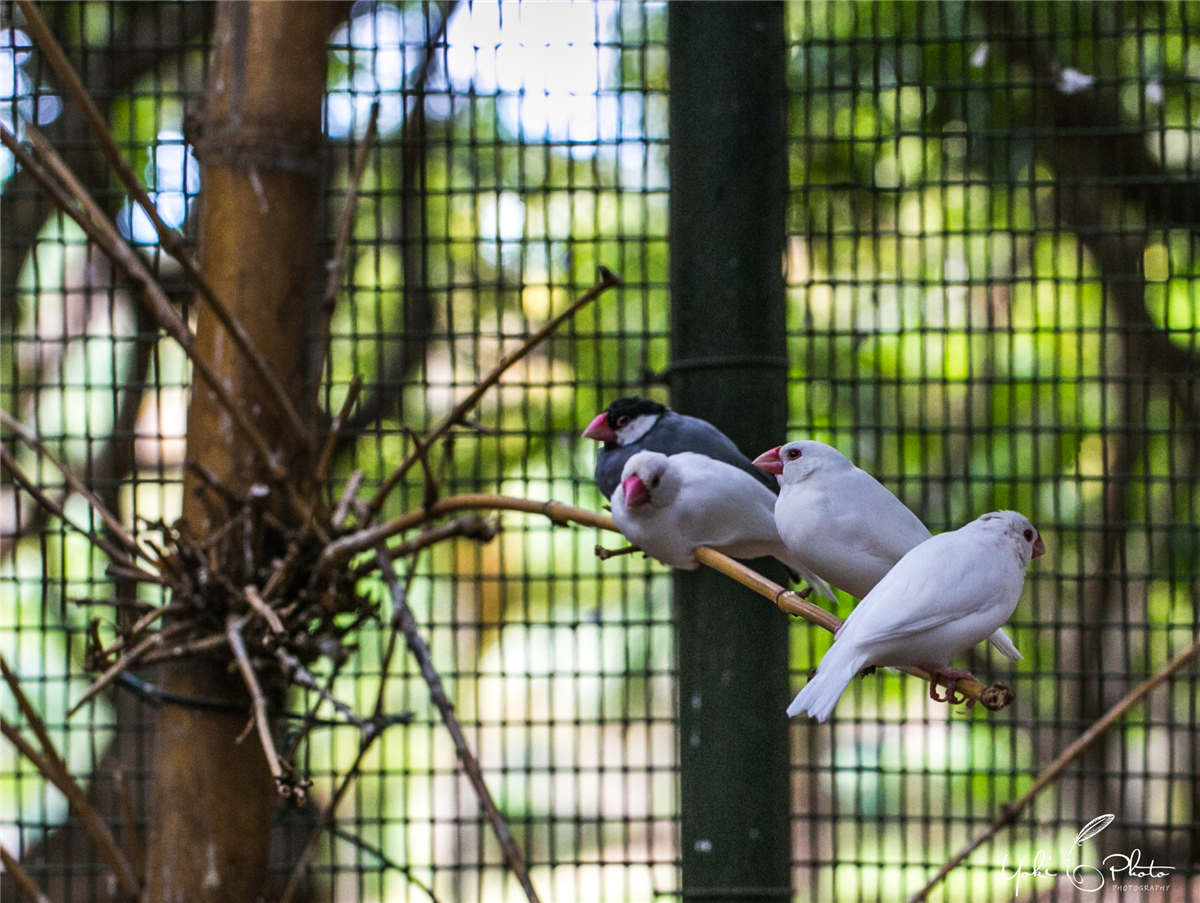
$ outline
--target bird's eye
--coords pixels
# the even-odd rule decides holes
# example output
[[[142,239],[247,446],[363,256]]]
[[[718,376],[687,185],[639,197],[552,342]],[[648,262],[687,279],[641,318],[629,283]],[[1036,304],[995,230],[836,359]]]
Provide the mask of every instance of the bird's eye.
[[[623,415],[618,417],[615,425],[618,429],[623,427],[629,423],[631,419],[629,415]]]
[[[660,484],[660,476],[654,476],[651,481],[651,486],[656,487]]]
[[[1025,539],[1029,542],[1034,542],[1034,531],[1031,529],[1026,529],[1023,534]]]
[[[800,449],[789,449],[786,453],[788,460],[795,460],[801,457],[802,453]]]

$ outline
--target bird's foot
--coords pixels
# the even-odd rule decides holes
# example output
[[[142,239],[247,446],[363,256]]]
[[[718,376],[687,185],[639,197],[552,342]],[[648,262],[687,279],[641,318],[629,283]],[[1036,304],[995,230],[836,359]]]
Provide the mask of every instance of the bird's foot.
[[[877,672],[877,666],[870,665],[861,669],[858,673],[859,678],[864,678]]]
[[[975,700],[957,694],[956,687],[958,680],[970,680],[977,683],[975,676],[970,672],[965,670],[931,665],[921,666],[933,676],[930,686],[930,698],[938,702],[944,702],[954,706],[968,701],[968,711],[973,707]],[[939,696],[937,692],[939,677],[946,682],[946,696]]]

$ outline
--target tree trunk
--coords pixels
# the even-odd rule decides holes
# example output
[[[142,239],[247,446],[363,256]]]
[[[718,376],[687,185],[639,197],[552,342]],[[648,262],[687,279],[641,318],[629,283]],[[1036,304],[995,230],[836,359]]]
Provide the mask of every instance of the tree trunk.
[[[326,44],[336,4],[227,0],[218,5],[214,65],[195,146],[204,170],[199,254],[203,273],[268,361],[298,409],[302,407],[321,170],[322,102],[326,85]],[[253,902],[263,897],[267,875],[271,813],[276,794],[258,738],[252,733],[239,743],[250,713],[245,716],[217,714],[178,706],[164,707],[157,734],[157,762],[147,876],[147,901]],[[271,487],[261,507],[289,526],[298,521],[266,463],[205,385],[195,382],[189,410],[187,457],[217,477],[236,499],[247,499],[255,483]],[[198,301],[198,341],[203,354],[274,449],[292,485],[298,488],[309,461],[271,396],[203,302]],[[228,658],[194,659],[162,676],[168,689],[183,696],[248,700],[246,691]],[[236,514],[236,506],[201,484],[190,470],[185,479],[184,523],[192,537],[205,538]],[[263,547],[261,530],[231,531],[227,555],[217,563],[236,587],[252,581],[278,550]],[[212,612],[219,624],[224,612]]]

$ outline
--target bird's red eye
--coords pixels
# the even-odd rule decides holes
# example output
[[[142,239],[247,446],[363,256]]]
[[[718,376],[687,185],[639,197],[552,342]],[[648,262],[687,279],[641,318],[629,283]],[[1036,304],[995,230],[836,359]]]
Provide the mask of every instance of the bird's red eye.
[[[1031,529],[1026,529],[1023,534],[1025,539],[1030,542],[1034,542],[1034,531]]]
[[[630,415],[623,415],[618,417],[615,425],[617,429],[627,425],[630,421]]]
[[[786,453],[788,460],[795,460],[801,457],[802,453],[800,449],[789,449]]]

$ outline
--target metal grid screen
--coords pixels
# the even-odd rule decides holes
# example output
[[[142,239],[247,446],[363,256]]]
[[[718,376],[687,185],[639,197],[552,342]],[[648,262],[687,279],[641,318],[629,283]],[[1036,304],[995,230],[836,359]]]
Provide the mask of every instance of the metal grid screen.
[[[1007,678],[1017,695],[1008,710],[964,715],[928,701],[926,684],[889,671],[854,682],[829,725],[792,725],[794,899],[903,900],[1031,786],[1045,767],[1122,696],[1189,646],[1197,633],[1197,303],[1197,117],[1200,83],[1195,4],[788,3],[789,214],[787,256],[790,435],[830,442],[886,484],[937,533],[998,507],[1020,509],[1041,529],[1050,553],[1033,564],[1010,632],[1026,658],[1015,667],[979,647],[960,661],[987,682]],[[669,361],[667,7],[665,3],[354,3],[330,32],[325,260],[373,102],[379,116],[332,327],[323,403],[336,414],[356,374],[365,386],[331,473],[335,500],[360,470],[368,498],[409,448],[405,427],[428,431],[497,361],[610,267],[625,279],[504,376],[456,436],[442,486],[444,493],[494,492],[602,510],[583,427],[613,399],[638,392],[665,401]],[[596,532],[505,513],[491,542],[455,538],[418,557],[408,598],[489,784],[545,900],[680,900],[676,695],[670,571],[641,557],[595,558]],[[147,321],[102,257],[3,153],[2,407],[30,426],[137,532],[180,515],[189,366]],[[1040,798],[948,878],[939,900],[1097,899],[1065,878],[1013,873],[1131,854],[1171,869],[1158,879],[1104,871],[1104,899],[1188,899],[1197,861],[1197,684],[1189,667],[1104,735]],[[309,900],[510,900],[521,899],[414,662],[397,653],[387,679],[386,708],[414,716],[374,743],[315,858]],[[124,686],[66,717],[85,687],[88,624],[115,619],[104,556],[17,490],[4,470],[0,643],[62,753],[125,843],[114,774],[143,813],[151,777],[149,704]],[[165,215],[190,236],[202,188],[187,121],[204,91],[214,22],[209,4],[45,3],[47,18]],[[33,49],[16,6],[3,5],[0,115],[21,140],[23,122],[43,128],[183,309],[191,303],[184,280],[96,157],[80,117]],[[7,743],[0,745],[0,844],[25,854],[54,901],[110,899],[104,869],[60,795]],[[334,687],[358,709],[374,703],[390,637],[384,624],[364,624]],[[359,754],[359,734],[342,726],[316,733],[299,760],[321,805]],[[46,461],[6,432],[5,447],[77,524],[103,526]],[[285,881],[314,825],[313,810],[280,807],[275,875]],[[793,691],[831,642],[827,633],[798,621],[791,624]],[[383,514],[420,507],[424,484],[414,473]],[[1107,813],[1112,823],[1073,847],[1085,824]],[[362,592],[384,600],[383,585],[363,580]]]

